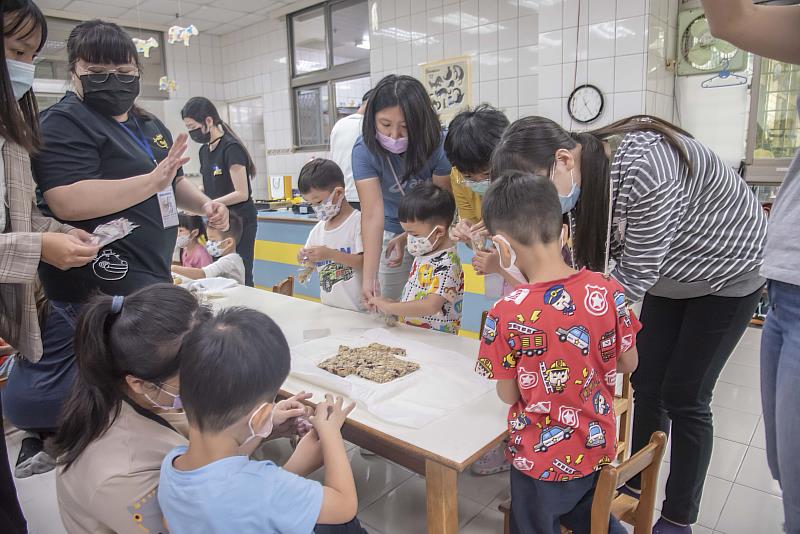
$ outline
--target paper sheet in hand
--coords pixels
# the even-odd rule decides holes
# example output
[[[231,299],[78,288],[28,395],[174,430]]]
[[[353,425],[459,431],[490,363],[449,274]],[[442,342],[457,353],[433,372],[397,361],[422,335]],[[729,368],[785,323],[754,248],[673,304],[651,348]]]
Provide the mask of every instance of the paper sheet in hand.
[[[292,375],[320,387],[322,391],[344,395],[375,416],[389,423],[414,428],[421,428],[442,417],[452,414],[464,405],[492,389],[493,384],[474,373],[474,362],[471,355],[463,355],[424,344],[403,339],[384,329],[372,329],[359,336],[338,335],[306,342],[292,347]],[[355,347],[364,346],[374,342],[407,349],[407,359],[420,364],[420,369],[403,377],[384,384],[375,383],[356,376],[340,377],[317,367],[319,363],[337,354],[340,345]]]
[[[125,237],[139,226],[132,223],[126,218],[120,218],[96,227],[92,235],[92,242],[96,245],[102,247],[112,242],[116,241]]]

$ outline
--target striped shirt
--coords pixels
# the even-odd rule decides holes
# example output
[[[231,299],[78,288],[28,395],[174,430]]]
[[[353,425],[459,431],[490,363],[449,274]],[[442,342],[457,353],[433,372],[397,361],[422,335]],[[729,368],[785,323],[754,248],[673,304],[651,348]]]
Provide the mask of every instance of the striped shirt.
[[[640,301],[646,292],[673,298],[688,298],[714,294],[729,296],[743,296],[756,290],[760,284],[757,272],[762,262],[767,222],[761,206],[743,179],[710,150],[693,139],[679,135],[691,163],[691,169],[680,159],[679,154],[660,134],[649,131],[628,133],[615,152],[611,166],[613,194],[611,255],[616,264],[612,273],[625,289],[629,300]]]

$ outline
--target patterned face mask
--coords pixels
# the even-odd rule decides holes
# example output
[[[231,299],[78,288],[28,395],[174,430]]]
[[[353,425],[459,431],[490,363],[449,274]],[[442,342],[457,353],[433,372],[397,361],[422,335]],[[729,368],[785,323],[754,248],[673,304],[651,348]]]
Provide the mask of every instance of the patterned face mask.
[[[439,226],[435,226],[426,237],[408,235],[407,242],[407,249],[409,253],[416,257],[425,255],[431,252],[439,241],[439,238],[432,242],[430,241],[430,237],[436,230]]]
[[[214,241],[210,240],[206,242],[206,249],[209,254],[213,258],[218,258],[223,255],[222,250],[222,245],[220,241]]]
[[[335,189],[328,197],[328,198],[313,207],[319,221],[327,221],[339,214],[344,197],[343,195],[334,203],[333,198],[336,193]]]

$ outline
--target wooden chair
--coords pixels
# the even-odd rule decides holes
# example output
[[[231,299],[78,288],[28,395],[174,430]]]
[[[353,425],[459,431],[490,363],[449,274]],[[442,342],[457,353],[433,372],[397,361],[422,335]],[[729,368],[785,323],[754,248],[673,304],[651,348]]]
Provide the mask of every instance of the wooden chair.
[[[591,534],[607,534],[610,515],[614,515],[619,520],[634,526],[634,534],[651,534],[657,490],[660,465],[664,454],[667,438],[665,433],[659,431],[652,434],[649,444],[631,457],[617,466],[607,465],[601,469],[595,491],[591,515]],[[639,499],[618,493],[616,489],[641,473],[641,494]],[[511,500],[499,505],[499,510],[504,513],[504,532],[508,534],[510,530],[510,512]],[[571,532],[562,527],[562,534]]]
[[[272,292],[288,296],[293,296],[294,288],[294,279],[291,275],[284,280],[273,286]]]

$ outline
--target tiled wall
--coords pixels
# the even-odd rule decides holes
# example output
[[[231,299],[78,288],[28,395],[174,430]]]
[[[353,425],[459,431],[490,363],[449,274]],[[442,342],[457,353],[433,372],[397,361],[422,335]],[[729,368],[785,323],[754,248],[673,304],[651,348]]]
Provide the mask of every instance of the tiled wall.
[[[225,99],[222,80],[222,55],[221,38],[217,36],[203,33],[191,39],[191,45],[187,47],[181,44],[166,45],[166,52],[167,74],[169,78],[176,81],[178,85],[178,90],[171,94],[170,98],[186,100],[193,96],[204,96],[217,102]]]
[[[667,63],[675,61],[676,51],[678,0],[650,0],[648,10],[648,34],[647,67],[645,102],[645,109],[648,114],[655,115],[670,121],[674,120],[674,102],[675,72],[673,68],[667,68]]]

